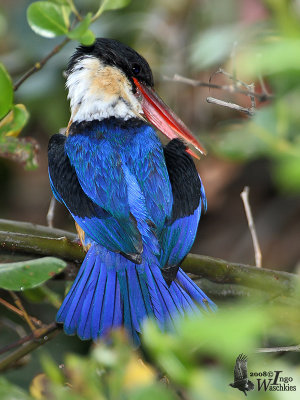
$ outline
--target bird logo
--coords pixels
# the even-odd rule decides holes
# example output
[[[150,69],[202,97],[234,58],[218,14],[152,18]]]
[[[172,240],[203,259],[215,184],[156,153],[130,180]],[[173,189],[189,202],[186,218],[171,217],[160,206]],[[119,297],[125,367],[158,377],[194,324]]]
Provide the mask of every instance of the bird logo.
[[[234,369],[234,383],[230,383],[230,387],[236,388],[241,391],[247,396],[247,391],[251,391],[254,390],[254,384],[249,379],[248,381],[247,370],[247,356],[243,354],[240,354],[236,359],[236,361]]]

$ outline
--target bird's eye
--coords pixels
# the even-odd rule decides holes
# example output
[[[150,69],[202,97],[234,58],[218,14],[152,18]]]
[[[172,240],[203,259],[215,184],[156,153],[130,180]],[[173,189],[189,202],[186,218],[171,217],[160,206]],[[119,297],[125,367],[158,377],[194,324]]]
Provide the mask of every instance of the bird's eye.
[[[132,72],[134,75],[138,75],[141,71],[141,68],[139,64],[133,64],[132,67]]]

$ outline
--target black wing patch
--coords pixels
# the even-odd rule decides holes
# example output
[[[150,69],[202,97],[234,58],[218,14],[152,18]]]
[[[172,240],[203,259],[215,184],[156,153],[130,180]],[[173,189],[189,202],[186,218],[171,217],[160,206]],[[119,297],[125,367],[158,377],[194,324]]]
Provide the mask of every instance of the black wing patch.
[[[48,147],[49,173],[53,186],[64,202],[67,208],[75,215],[79,217],[93,217],[95,214],[95,210],[97,210],[97,215],[101,218],[105,218],[111,215],[92,201],[84,192],[79,182],[75,169],[71,164],[69,159],[65,151],[65,144],[67,137],[60,134],[55,134],[50,139]]]
[[[173,194],[173,203],[171,219],[168,223],[171,223],[180,218],[192,215],[199,205],[201,197],[201,182],[194,163],[191,156],[186,151],[187,148],[183,142],[179,139],[172,139],[164,148],[164,153],[165,159]]]

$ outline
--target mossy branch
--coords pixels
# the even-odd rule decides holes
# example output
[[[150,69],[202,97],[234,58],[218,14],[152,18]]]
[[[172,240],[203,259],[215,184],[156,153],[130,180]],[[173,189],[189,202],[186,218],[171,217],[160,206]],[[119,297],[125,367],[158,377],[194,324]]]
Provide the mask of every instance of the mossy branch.
[[[300,280],[298,276],[287,272],[271,270],[237,263],[233,263],[215,258],[201,255],[189,254],[181,265],[185,271],[194,275],[196,279],[204,278],[212,283],[210,286],[216,293],[220,290],[223,294],[222,297],[231,296],[238,291],[230,289],[230,285],[235,285],[239,287],[239,292],[241,292],[241,287],[244,287],[265,292],[271,293],[275,296],[279,295],[292,296],[296,287],[300,285]],[[0,220],[0,245],[3,250],[34,255],[41,255],[58,257],[72,262],[81,262],[86,254],[80,245],[75,234],[65,231],[28,223],[5,220]]]

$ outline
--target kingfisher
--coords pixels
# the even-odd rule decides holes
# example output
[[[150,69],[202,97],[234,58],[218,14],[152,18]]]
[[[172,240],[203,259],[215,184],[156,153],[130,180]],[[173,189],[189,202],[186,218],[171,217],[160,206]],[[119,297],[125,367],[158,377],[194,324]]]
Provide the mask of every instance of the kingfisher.
[[[68,95],[70,101],[71,117],[65,134],[55,134],[50,138],[48,150],[50,184],[55,198],[65,206],[73,217],[81,241],[87,253],[74,282],[57,313],[56,321],[63,324],[65,333],[69,335],[77,334],[82,340],[106,338],[113,329],[124,326],[134,343],[139,344],[143,321],[147,318],[153,318],[162,331],[176,329],[176,320],[183,315],[197,315],[213,310],[217,307],[180,267],[195,239],[201,212],[206,211],[207,204],[204,188],[192,158],[206,151],[183,123],[155,92],[152,72],[146,60],[133,49],[114,39],[97,38],[92,46],[79,46],[70,59],[66,70]],[[163,145],[155,128],[169,139],[168,144]]]

